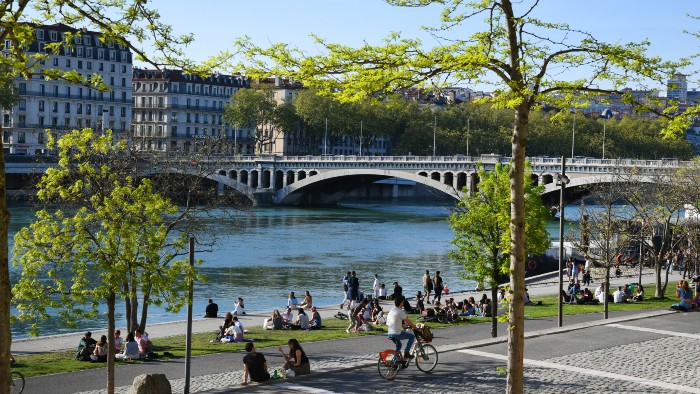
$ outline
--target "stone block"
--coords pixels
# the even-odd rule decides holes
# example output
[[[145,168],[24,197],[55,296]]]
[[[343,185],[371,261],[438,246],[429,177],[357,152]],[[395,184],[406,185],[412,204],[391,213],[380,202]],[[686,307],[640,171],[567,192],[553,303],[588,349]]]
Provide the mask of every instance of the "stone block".
[[[143,374],[136,377],[135,378],[131,387],[128,392],[128,394],[172,394],[171,386],[165,374]]]

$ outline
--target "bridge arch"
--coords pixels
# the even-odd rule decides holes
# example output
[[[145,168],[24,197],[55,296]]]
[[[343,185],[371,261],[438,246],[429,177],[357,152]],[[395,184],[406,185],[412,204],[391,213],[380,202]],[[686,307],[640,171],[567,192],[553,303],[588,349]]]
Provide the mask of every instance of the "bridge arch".
[[[203,174],[198,168],[191,169],[187,169],[172,167],[167,168],[155,168],[140,172],[139,176],[148,177],[157,174],[172,174],[193,176],[208,179],[228,187],[245,196],[252,202],[254,202],[253,193],[254,189],[243,183],[238,181],[234,178],[230,177],[231,173],[227,174],[226,171],[218,171],[212,174]]]
[[[292,184],[289,184],[276,192],[276,202],[281,205],[309,204],[328,205],[336,204],[345,194],[361,185],[389,178],[400,178],[422,184],[437,190],[457,200],[459,199],[461,194],[452,186],[440,182],[440,173],[437,180],[416,173],[394,170],[359,169],[355,170],[336,170],[325,172],[306,178],[301,178]]]

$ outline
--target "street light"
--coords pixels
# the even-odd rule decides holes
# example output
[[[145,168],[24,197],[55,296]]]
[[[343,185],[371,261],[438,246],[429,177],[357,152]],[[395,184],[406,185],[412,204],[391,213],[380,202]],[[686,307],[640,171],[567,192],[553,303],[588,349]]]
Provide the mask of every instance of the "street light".
[[[602,148],[602,159],[605,159],[605,152],[606,132],[606,123],[608,119],[612,117],[612,113],[610,109],[606,108],[601,113],[601,117],[603,118],[604,124],[604,132]]]
[[[435,157],[436,153],[436,115],[434,115],[434,120],[433,139],[433,157]]]
[[[565,175],[565,157],[562,155],[561,173],[557,175],[557,183],[560,187],[560,194],[559,213],[560,217],[559,240],[559,269],[558,274],[559,278],[558,307],[558,327],[562,327],[563,323],[562,324],[563,308],[562,310],[563,300],[562,294],[563,288],[563,265],[564,243],[563,245],[564,237],[563,238],[564,230],[564,192],[566,185],[570,182],[569,178]]]
[[[575,137],[575,124],[576,116],[575,118],[576,113],[575,111],[571,111],[573,112],[573,116],[572,135],[572,140],[571,157],[573,161],[574,155]]]

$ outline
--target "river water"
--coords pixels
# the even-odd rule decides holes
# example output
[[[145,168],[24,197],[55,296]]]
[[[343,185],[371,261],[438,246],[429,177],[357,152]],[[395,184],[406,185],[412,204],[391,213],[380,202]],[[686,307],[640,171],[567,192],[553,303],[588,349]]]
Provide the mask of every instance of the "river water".
[[[310,290],[315,305],[338,304],[342,296],[342,277],[347,270],[357,271],[361,289],[370,292],[375,272],[391,294],[392,282],[399,281],[406,294],[412,295],[421,288],[421,277],[425,269],[440,270],[447,286],[453,290],[473,289],[475,284],[460,277],[461,266],[448,258],[453,234],[446,220],[454,206],[443,201],[412,199],[387,201],[349,200],[334,208],[315,208],[265,207],[242,213],[218,212],[217,217],[207,220],[207,231],[217,237],[216,245],[211,252],[197,254],[196,258],[204,260],[199,271],[208,278],[208,283],[196,283],[194,290],[194,317],[201,316],[209,298],[215,299],[221,311],[232,310],[236,297],[243,297],[247,310],[252,312],[284,307],[289,291],[294,291],[300,301],[305,290]],[[41,335],[46,335],[106,327],[105,313],[94,320],[80,322],[78,327],[66,327],[53,318],[40,324]],[[23,226],[29,225],[34,218],[32,206],[11,204],[10,251],[14,234]],[[176,315],[162,309],[151,304],[147,322],[152,323],[186,319],[186,308]],[[14,339],[26,336],[27,326],[17,321],[12,327]],[[123,305],[117,303],[117,325],[124,326]],[[11,281],[16,281],[20,273],[19,267],[11,267]],[[551,222],[549,228],[555,238],[558,230],[558,222]],[[567,209],[566,215],[576,216],[574,212]]]

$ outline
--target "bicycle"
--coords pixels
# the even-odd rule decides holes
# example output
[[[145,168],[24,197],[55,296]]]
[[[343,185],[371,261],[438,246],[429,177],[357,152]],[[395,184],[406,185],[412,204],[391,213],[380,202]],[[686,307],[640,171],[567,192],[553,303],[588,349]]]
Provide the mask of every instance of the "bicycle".
[[[413,330],[416,338],[409,353],[414,356],[416,367],[421,371],[425,373],[431,373],[436,366],[438,361],[438,351],[428,342],[432,342],[432,334],[426,326],[421,329]],[[402,354],[393,349],[389,349],[379,352],[379,359],[377,364],[379,375],[386,380],[390,380],[397,376],[399,371],[409,366],[410,360],[404,360]],[[397,339],[390,338],[396,345]]]
[[[11,394],[22,394],[25,384],[25,379],[23,375],[18,371],[11,371],[10,390]]]

